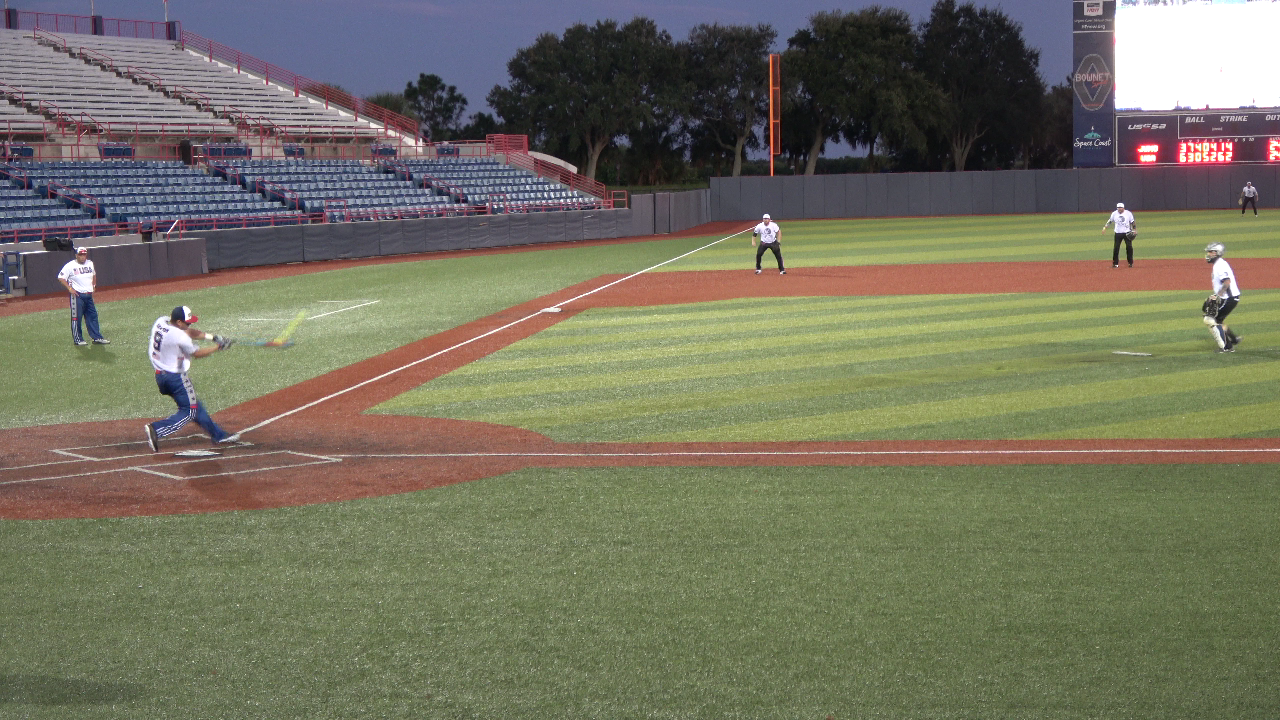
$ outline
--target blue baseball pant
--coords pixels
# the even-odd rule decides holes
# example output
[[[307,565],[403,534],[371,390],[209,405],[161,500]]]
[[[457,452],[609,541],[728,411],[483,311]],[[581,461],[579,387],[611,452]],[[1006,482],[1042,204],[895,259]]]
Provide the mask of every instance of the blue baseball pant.
[[[176,413],[163,420],[153,422],[152,426],[160,439],[175,434],[192,419],[207,432],[215,443],[230,435],[214,422],[196,396],[193,385],[186,373],[156,372],[156,381],[161,394],[171,397],[179,407]]]
[[[82,321],[87,327],[91,339],[98,340],[103,339],[99,326],[98,317],[92,293],[76,293],[70,296],[71,322],[71,329],[73,341],[77,344],[83,342]]]

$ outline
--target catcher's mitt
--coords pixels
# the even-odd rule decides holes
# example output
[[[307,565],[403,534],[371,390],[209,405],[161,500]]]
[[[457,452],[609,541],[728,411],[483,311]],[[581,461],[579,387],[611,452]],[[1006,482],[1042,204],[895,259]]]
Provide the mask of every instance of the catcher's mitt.
[[[1205,317],[1215,317],[1223,304],[1222,298],[1216,295],[1209,295],[1202,305],[1202,312]]]

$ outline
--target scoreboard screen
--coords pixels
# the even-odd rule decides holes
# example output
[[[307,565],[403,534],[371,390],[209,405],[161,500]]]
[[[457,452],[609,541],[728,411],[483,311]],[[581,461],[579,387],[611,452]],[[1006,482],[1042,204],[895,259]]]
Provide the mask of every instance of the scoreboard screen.
[[[1280,107],[1280,45],[1275,34],[1280,25],[1280,2],[1232,0],[1209,2],[1205,0],[1117,0],[1114,37],[1115,103],[1117,111],[1184,112],[1189,108]]]
[[[1250,112],[1210,111],[1191,112],[1174,115],[1118,115],[1116,119],[1117,165],[1206,165],[1248,162],[1255,163],[1280,162],[1280,110]]]

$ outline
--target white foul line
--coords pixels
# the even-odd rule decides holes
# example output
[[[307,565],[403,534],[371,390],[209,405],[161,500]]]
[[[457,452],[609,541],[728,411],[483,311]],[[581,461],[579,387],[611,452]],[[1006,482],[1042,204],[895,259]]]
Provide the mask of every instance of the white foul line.
[[[543,309],[484,333],[387,372],[265,420],[241,430],[241,434],[261,428],[276,421],[310,408],[326,401],[373,383],[500,332],[543,314]],[[748,228],[637,272],[556,304],[550,307],[558,308],[591,295],[688,256],[748,231]]]
[[[1183,449],[1097,448],[1091,449],[924,450],[882,450],[744,451],[595,452],[487,452],[465,453],[402,453],[380,454],[331,454],[335,458],[499,458],[545,457],[566,458],[687,457],[793,457],[816,456],[925,456],[948,455],[972,456],[993,455],[1132,454],[1169,454],[1280,453],[1280,448],[1195,448]]]
[[[375,300],[360,304],[313,316],[307,319],[312,320],[324,317],[330,315],[361,307],[378,303],[381,300]]]

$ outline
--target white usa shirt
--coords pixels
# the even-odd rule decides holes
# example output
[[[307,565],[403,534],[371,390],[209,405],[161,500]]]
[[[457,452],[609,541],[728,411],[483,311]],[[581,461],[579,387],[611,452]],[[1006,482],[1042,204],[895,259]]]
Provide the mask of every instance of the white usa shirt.
[[[1240,289],[1237,283],[1232,269],[1226,260],[1220,257],[1212,264],[1212,291],[1216,294],[1221,294],[1221,290],[1225,284],[1228,289],[1229,297],[1236,298],[1240,296]]]
[[[761,243],[770,244],[777,241],[778,235],[780,228],[775,222],[760,222],[753,230],[753,234],[759,235]]]
[[[1116,234],[1125,234],[1131,231],[1135,219],[1131,212],[1127,210],[1116,210],[1111,215],[1108,221],[1109,224],[1114,224]]]
[[[92,260],[86,260],[83,264],[74,259],[66,263],[58,274],[58,278],[66,281],[76,293],[92,293],[94,289],[94,279],[95,269]]]
[[[161,372],[185,373],[190,367],[191,357],[197,350],[195,343],[184,330],[170,323],[170,318],[162,316],[154,323],[149,341],[149,355],[154,369]]]

